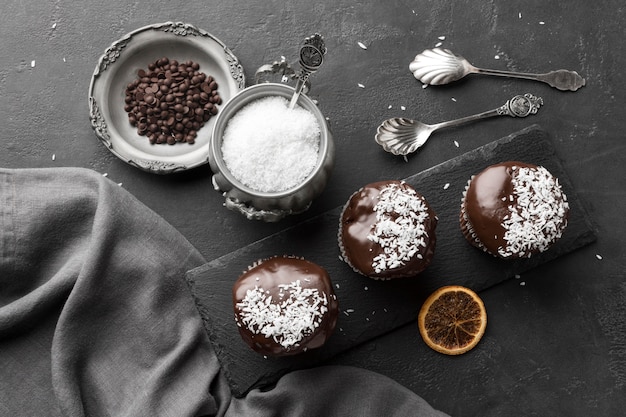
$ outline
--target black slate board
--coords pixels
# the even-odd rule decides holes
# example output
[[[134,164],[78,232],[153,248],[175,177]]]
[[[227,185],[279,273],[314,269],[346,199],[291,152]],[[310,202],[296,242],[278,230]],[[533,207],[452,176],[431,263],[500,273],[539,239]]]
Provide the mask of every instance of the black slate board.
[[[427,198],[439,217],[436,254],[430,267],[416,278],[386,281],[376,281],[356,274],[340,259],[337,243],[337,231],[341,207],[219,258],[191,271],[187,274],[212,343],[235,396],[245,395],[252,388],[269,386],[287,372],[317,365],[339,353],[415,320],[421,304],[430,293],[443,285],[458,284],[480,291],[594,241],[595,233],[586,211],[578,198],[547,134],[534,124],[523,130],[483,146],[432,168],[404,179]],[[341,312],[335,333],[324,347],[294,357],[266,358],[254,352],[241,340],[233,318],[231,292],[234,280],[256,260],[282,254],[302,256],[326,268],[334,282]],[[559,179],[570,203],[570,218],[569,225],[561,240],[547,252],[527,260],[502,261],[485,254],[469,245],[460,233],[458,217],[462,192],[469,178],[489,165],[507,160],[518,160],[544,166]]]

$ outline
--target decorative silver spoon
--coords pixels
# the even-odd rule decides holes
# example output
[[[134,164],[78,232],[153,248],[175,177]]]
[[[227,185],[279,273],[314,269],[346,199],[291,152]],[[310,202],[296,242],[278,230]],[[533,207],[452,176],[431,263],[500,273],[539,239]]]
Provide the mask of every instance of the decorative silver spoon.
[[[301,93],[311,74],[319,69],[323,62],[323,58],[327,50],[322,36],[316,33],[312,36],[305,39],[304,43],[299,52],[299,62],[301,67],[301,71],[299,75],[295,89],[295,92],[290,101],[289,105],[289,109],[293,109],[295,106]]]
[[[438,129],[456,126],[481,119],[497,116],[526,117],[531,114],[535,114],[543,103],[542,98],[528,94],[516,95],[501,106],[492,110],[454,120],[431,125],[405,118],[392,118],[384,121],[378,128],[375,137],[375,141],[382,146],[384,150],[395,155],[408,155],[424,145],[432,133]]]
[[[562,69],[542,74],[535,74],[478,68],[469,63],[466,59],[446,49],[435,48],[428,49],[417,55],[413,61],[409,64],[409,68],[413,75],[424,84],[437,85],[447,84],[458,80],[471,73],[520,78],[544,82],[560,90],[575,91],[585,85],[586,81],[576,72]]]

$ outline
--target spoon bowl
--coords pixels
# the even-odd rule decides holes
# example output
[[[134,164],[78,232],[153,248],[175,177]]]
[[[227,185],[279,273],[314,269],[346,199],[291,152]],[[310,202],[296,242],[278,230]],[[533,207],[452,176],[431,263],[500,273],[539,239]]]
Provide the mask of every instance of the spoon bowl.
[[[414,120],[406,118],[392,118],[384,121],[378,128],[375,139],[378,144],[382,146],[384,150],[395,155],[406,155],[412,153],[425,144],[434,130],[433,126]]]

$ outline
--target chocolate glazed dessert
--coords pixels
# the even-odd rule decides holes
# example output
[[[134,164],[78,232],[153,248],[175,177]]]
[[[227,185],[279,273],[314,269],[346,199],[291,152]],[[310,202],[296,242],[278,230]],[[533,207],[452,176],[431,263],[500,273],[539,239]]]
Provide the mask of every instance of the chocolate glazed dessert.
[[[325,269],[314,263],[297,257],[277,256],[257,263],[248,269],[235,283],[232,290],[235,319],[242,338],[252,349],[264,355],[279,356],[293,355],[323,346],[333,332],[336,325],[338,310],[338,303],[328,274]]]
[[[424,270],[432,261],[436,243],[435,229],[438,221],[436,215],[424,197],[409,185],[400,181],[382,181],[366,185],[352,195],[342,211],[338,235],[340,248],[343,259],[356,271],[366,276],[376,279],[389,279],[415,276]]]
[[[494,256],[508,259],[527,258],[535,254],[546,251],[560,238],[568,223],[569,205],[558,181],[543,167],[517,161],[510,161],[490,166],[470,179],[463,196],[460,217],[461,228],[466,239],[473,245]]]

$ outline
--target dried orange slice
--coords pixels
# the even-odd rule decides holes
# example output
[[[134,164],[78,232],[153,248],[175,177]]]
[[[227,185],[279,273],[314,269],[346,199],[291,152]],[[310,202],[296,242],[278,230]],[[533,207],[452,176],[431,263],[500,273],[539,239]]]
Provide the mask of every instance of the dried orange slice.
[[[455,285],[440,288],[428,297],[421,308],[418,317],[418,326],[422,337],[428,346],[439,352],[450,355],[456,355],[464,353],[475,347],[485,332],[487,321],[486,310],[482,301],[475,292],[465,287]]]

